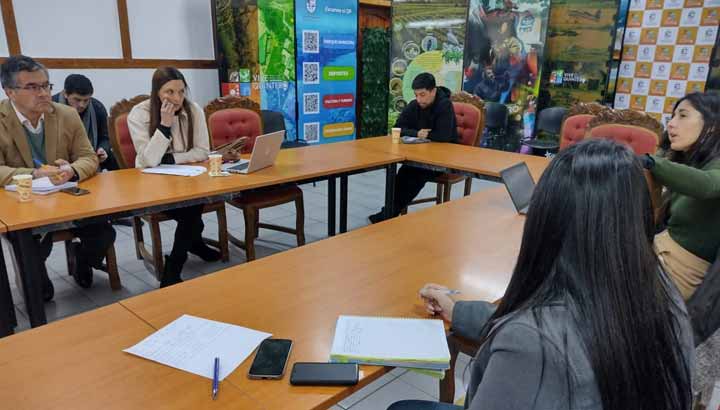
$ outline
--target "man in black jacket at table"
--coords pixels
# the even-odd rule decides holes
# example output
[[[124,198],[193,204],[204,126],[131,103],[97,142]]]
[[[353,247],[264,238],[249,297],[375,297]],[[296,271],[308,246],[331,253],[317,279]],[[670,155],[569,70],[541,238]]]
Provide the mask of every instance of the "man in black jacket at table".
[[[400,115],[394,127],[401,128],[401,136],[410,136],[438,142],[450,142],[454,143],[458,141],[455,116],[452,103],[450,90],[444,87],[436,87],[435,77],[429,73],[421,73],[413,81],[412,85],[416,98],[407,105]],[[391,213],[393,217],[399,215],[419,193],[427,182],[431,181],[443,173],[407,165],[403,165],[398,172],[395,185],[394,208]],[[377,223],[385,219],[384,209],[369,217],[370,223]]]

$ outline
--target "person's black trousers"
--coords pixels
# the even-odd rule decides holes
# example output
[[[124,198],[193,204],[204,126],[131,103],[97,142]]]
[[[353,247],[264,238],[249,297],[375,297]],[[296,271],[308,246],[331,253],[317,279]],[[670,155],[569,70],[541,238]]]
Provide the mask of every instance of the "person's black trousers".
[[[78,257],[87,262],[91,267],[100,268],[110,246],[112,246],[116,238],[116,232],[110,223],[104,222],[71,229],[71,232],[80,239],[80,244],[78,248]]]
[[[200,204],[166,211],[163,212],[178,223],[175,231],[173,247],[170,255],[170,259],[181,266],[184,264],[188,257],[188,253],[193,247],[202,244],[202,234],[204,227],[202,217],[204,205]]]
[[[403,165],[399,170],[396,178],[395,197],[394,201],[395,207],[393,211],[393,216],[398,216],[403,209],[405,209],[420,192],[427,182],[431,181],[438,177],[443,172],[434,171],[407,165]]]
[[[70,229],[70,231],[81,241],[78,250],[78,257],[82,257],[91,267],[99,268],[102,264],[107,252],[108,248],[113,245],[116,238],[116,232],[110,223],[103,222]],[[41,239],[39,235],[35,236],[39,249],[39,255],[44,263],[51,252],[53,245],[51,232]]]

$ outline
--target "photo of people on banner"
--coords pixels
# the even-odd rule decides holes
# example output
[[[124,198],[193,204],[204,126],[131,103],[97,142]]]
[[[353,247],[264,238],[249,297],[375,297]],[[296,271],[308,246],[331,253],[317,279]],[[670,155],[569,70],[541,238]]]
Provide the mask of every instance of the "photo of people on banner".
[[[494,132],[490,130],[484,135],[482,146],[509,151],[520,151],[522,139],[531,137],[534,126],[535,106],[539,88],[539,69],[542,65],[550,2],[549,0],[471,0],[468,21],[468,32],[463,69],[464,75],[463,90],[478,96],[487,102],[493,102],[507,105],[510,124],[506,131]]]

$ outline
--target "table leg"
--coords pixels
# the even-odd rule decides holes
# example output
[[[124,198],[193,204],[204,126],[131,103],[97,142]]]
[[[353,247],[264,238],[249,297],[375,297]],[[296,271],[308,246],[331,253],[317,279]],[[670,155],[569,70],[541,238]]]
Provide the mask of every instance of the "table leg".
[[[344,175],[340,177],[340,213],[339,230],[341,234],[347,232],[347,222],[348,200],[348,175]]]
[[[40,258],[37,244],[33,237],[31,230],[22,230],[20,231],[12,232],[8,234],[14,253],[21,280],[21,285],[31,326],[36,327],[43,325],[47,323],[44,307],[44,303],[42,293],[41,264],[45,262]]]
[[[336,178],[333,176],[328,178],[328,236],[331,237],[336,235]]]
[[[4,253],[0,242],[0,337],[4,337],[13,334],[17,323],[9,280],[7,269],[5,262]]]
[[[393,216],[394,202],[394,197],[397,169],[395,163],[387,165],[386,170],[386,180],[385,203],[385,218],[388,219]]]

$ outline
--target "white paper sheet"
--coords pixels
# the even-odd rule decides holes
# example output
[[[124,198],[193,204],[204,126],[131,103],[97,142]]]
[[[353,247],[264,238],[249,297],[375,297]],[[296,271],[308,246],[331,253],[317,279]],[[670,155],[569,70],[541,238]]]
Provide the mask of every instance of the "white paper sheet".
[[[197,176],[207,172],[206,168],[202,166],[180,165],[162,164],[158,166],[150,168],[146,168],[142,170],[143,173],[154,174],[159,174],[181,176]]]
[[[78,186],[77,182],[67,182],[63,184],[59,185],[54,185],[47,176],[42,178],[34,179],[32,182],[32,191],[34,194],[45,195],[56,192],[60,191],[62,189],[74,187]],[[8,191],[14,192],[18,190],[16,185],[8,185],[4,187]]]
[[[234,371],[258,346],[265,339],[271,336],[271,334],[225,323],[200,318],[188,315],[183,315],[137,344],[124,351],[162,364],[212,379],[214,368],[214,357],[220,357],[220,370],[219,377],[221,381]]]

